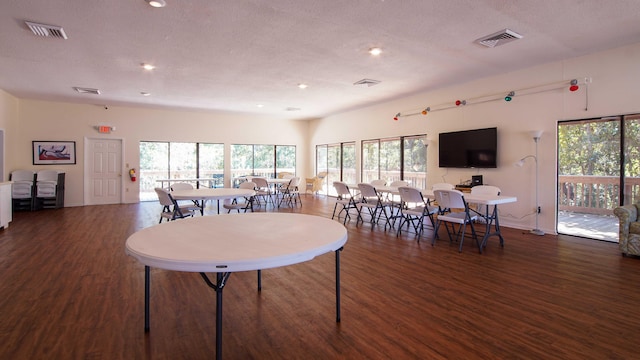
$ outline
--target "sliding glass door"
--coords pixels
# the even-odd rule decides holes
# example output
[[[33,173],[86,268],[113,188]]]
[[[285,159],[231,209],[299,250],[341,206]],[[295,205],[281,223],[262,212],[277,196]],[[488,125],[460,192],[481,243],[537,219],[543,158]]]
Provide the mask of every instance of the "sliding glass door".
[[[328,190],[327,194],[335,196],[337,193],[332,185],[334,181],[341,181],[341,161],[340,163],[341,155],[341,148],[340,144],[331,144],[327,146],[327,163],[328,173],[326,182],[328,185]]]
[[[351,184],[356,183],[355,154],[355,142],[344,143],[321,145],[316,145],[316,173],[327,171],[327,177],[323,184],[323,189],[320,193],[336,196],[337,194],[332,184],[335,181],[343,181]]]
[[[426,180],[427,166],[427,150],[426,143],[427,139],[426,135],[416,135],[393,138],[366,140],[362,142],[362,181],[367,183],[377,179],[382,179],[389,183],[398,180],[404,180],[409,182],[413,186],[421,188],[427,188]]]
[[[141,201],[158,200],[154,188],[163,185],[157,180],[164,179],[185,179],[204,178],[217,179],[209,182],[207,186],[223,187],[224,171],[224,144],[203,143],[159,142],[141,141],[139,149],[140,159],[139,179],[140,183],[139,197]],[[201,186],[201,183],[194,183],[195,186]]]
[[[231,168],[231,182],[233,187],[237,187],[244,180],[244,176],[258,176],[268,178],[273,178],[278,176],[282,172],[287,172],[295,175],[296,167],[296,147],[289,145],[271,145],[249,144],[232,144],[230,148]]]
[[[557,228],[559,233],[610,241],[618,241],[617,219],[613,214],[613,209],[623,203],[631,203],[639,201],[640,187],[640,160],[639,156],[640,136],[639,115],[559,122],[558,127],[558,215]]]
[[[624,117],[623,128],[624,128],[623,147],[623,172],[624,176],[623,181],[624,186],[621,193],[622,205],[632,204],[640,202],[640,115],[630,115]]]

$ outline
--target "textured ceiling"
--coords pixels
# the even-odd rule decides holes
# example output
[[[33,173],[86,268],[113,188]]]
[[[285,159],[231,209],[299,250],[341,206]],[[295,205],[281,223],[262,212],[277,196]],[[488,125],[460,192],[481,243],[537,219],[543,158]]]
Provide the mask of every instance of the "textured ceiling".
[[[640,0],[603,0],[362,0],[168,0],[165,8],[152,8],[143,0],[1,0],[0,9],[0,88],[17,97],[105,105],[143,106],[226,111],[265,114],[292,119],[316,118],[431,89],[634,43],[640,41]],[[475,44],[474,40],[507,28],[522,34],[523,38],[495,48],[488,48]],[[25,20],[61,26],[68,36],[67,40],[35,36],[25,24]],[[72,87],[98,88],[101,95],[79,94]],[[363,78],[379,80],[380,84],[370,87],[352,85]],[[375,59],[368,54],[370,47],[381,47],[385,53]],[[150,63],[158,67],[150,72],[142,70],[140,63]],[[308,84],[308,89],[298,89],[299,82]],[[147,98],[141,92],[152,93]]]

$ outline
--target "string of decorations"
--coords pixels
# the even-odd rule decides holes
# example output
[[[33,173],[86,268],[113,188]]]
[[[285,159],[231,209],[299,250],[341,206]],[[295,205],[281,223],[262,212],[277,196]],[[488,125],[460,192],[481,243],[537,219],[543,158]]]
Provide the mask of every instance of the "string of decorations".
[[[426,115],[431,112],[445,110],[455,108],[462,106],[478,104],[494,101],[503,100],[507,102],[511,102],[516,97],[535,94],[564,88],[568,85],[569,92],[576,92],[580,87],[576,78],[569,81],[564,80],[557,82],[509,91],[509,92],[500,93],[462,100],[458,99],[454,101],[441,104],[434,106],[428,106],[419,110],[412,110],[405,112],[399,112],[394,116],[393,120],[398,121],[401,117],[405,117],[417,115]],[[586,85],[591,82],[591,78],[586,77],[583,84]]]

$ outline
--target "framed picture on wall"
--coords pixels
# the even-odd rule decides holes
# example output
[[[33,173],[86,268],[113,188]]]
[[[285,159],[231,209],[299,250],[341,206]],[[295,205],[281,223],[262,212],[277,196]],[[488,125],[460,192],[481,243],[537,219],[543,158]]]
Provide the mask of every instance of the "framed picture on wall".
[[[76,164],[76,154],[75,141],[32,141],[33,155],[33,165],[46,165],[53,164],[51,165],[66,164]]]

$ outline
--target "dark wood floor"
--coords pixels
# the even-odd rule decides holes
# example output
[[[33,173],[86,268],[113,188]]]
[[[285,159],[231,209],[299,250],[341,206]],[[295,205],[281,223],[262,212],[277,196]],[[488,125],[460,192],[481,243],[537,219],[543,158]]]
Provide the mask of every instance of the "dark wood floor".
[[[226,359],[625,359],[640,358],[640,259],[622,257],[614,243],[551,235],[539,237],[513,229],[504,229],[506,241],[504,249],[492,238],[482,256],[469,240],[460,254],[456,246],[442,240],[432,247],[428,241],[417,243],[412,235],[397,236],[351,222],[347,224],[349,239],[342,254],[342,323],[335,323],[334,257],[331,253],[302,264],[263,271],[263,292],[257,293],[255,272],[233,274],[224,291],[225,309],[223,351]],[[124,252],[125,239],[137,230],[157,223],[160,206],[156,203],[82,207],[15,213],[10,228],[0,231],[0,359],[212,359],[215,353],[215,293],[195,274],[152,269],[151,331],[143,333],[143,266]],[[295,211],[330,217],[333,200],[303,195],[304,207]]]

